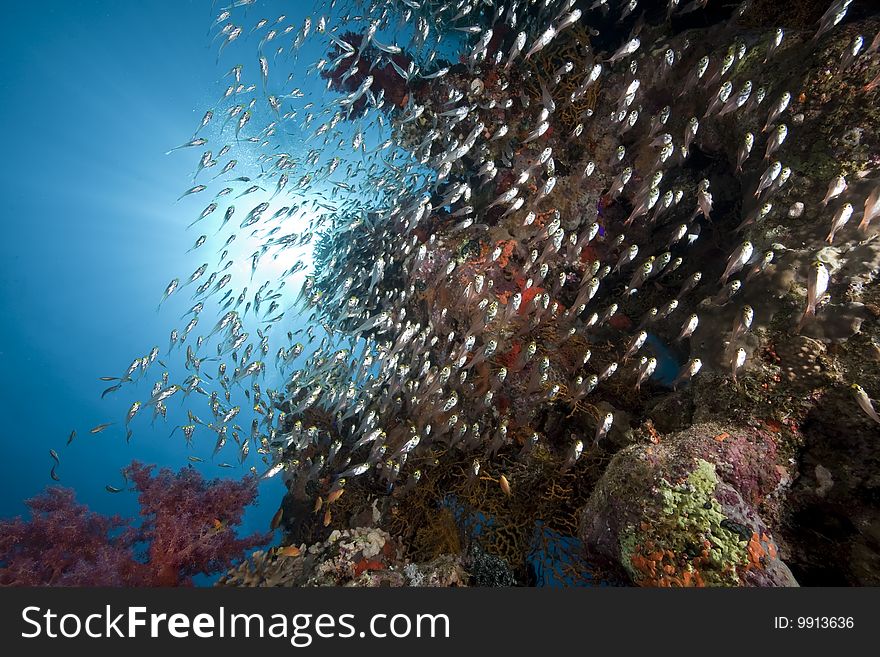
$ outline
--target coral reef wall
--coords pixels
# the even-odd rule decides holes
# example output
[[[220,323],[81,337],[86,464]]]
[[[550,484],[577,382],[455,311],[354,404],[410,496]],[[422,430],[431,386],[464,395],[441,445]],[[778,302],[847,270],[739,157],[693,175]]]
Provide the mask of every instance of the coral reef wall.
[[[522,65],[504,65],[517,34],[499,24],[479,66],[466,58],[394,99],[420,107],[418,116],[392,122],[399,143],[443,173],[409,225],[399,214],[393,225],[413,243],[383,264],[382,291],[356,290],[380,301],[387,323],[340,320],[340,328],[386,341],[382,357],[395,366],[364,404],[381,412],[349,432],[376,430],[352,448],[340,418],[310,402],[314,388],[298,383],[285,407],[287,427],[314,427],[349,455],[369,452],[370,476],[304,477],[288,468],[283,525],[290,545],[318,545],[370,526],[393,537],[399,559],[418,564],[459,557],[471,572],[503,572],[524,585],[549,578],[565,584],[625,583],[659,586],[773,586],[880,583],[880,498],[877,494],[878,425],[865,408],[866,390],[880,395],[879,244],[871,216],[880,186],[880,51],[869,44],[880,23],[870,3],[854,4],[846,22],[815,37],[825,3],[710,3],[706,11],[667,17],[653,3],[621,24],[603,15],[563,32]],[[324,247],[369,272],[383,241],[381,230],[365,222]],[[435,143],[425,136],[456,113],[451,97],[474,113]],[[324,298],[342,298],[344,278],[333,270],[314,282]],[[642,41],[631,56],[611,57],[634,33]],[[294,460],[301,473],[315,465],[318,449]],[[500,559],[504,566],[475,565],[476,553]],[[479,145],[450,157],[469,136]],[[849,57],[859,35],[866,47]]]

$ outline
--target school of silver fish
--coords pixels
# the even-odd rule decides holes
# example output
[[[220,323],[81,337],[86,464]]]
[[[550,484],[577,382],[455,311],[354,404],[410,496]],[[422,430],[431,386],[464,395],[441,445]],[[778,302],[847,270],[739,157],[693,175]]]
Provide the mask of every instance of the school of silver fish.
[[[766,63],[787,48],[810,48],[843,21],[853,0],[833,0],[813,35],[792,35],[780,28],[770,36],[737,38],[710,51],[647,41],[639,22],[612,52],[594,52],[587,40],[585,64],[562,63],[550,79],[541,80],[539,99],[523,91],[542,52],[574,29],[598,37],[597,25],[638,12],[638,0],[384,0],[320,3],[304,22],[283,15],[259,16],[257,0],[235,0],[217,11],[209,33],[219,61],[230,56],[243,58],[224,74],[222,95],[176,151],[203,150],[183,198],[207,199],[191,225],[200,229],[190,251],[202,254],[207,240],[226,235],[223,245],[192,272],[172,279],[160,299],[192,293],[192,304],[167,344],[135,359],[104,393],[115,392],[162,367],[148,398],[133,402],[122,424],[128,433],[138,413],[164,417],[173,399],[199,400],[208,410],[188,410],[189,423],[176,427],[190,443],[197,432],[210,435],[217,457],[232,437],[237,461],[269,478],[282,473],[292,490],[305,497],[308,484],[330,500],[355,477],[374,476],[387,488],[415,485],[442,449],[466,453],[474,476],[518,436],[524,455],[546,437],[531,428],[537,407],[559,403],[582,406],[610,382],[643,391],[663,360],[649,336],[666,333],[691,350],[670,385],[683,386],[710,366],[727,372],[735,383],[751,358],[745,338],[763,309],[740,301],[746,288],[757,289],[785,245],[766,240],[756,228],[790,210],[775,206],[791,174],[785,149],[799,134],[788,110],[794,89],[781,88],[772,78],[743,80],[738,65],[755,52]],[[688,188],[676,186],[673,172],[687,163],[707,129],[723,121],[740,145],[736,167],[745,199],[734,245],[718,268],[688,259],[713,219],[713,188],[708,177]],[[880,209],[880,178],[853,183],[840,175],[829,181],[824,197],[798,199],[816,216],[827,243],[873,238]],[[796,332],[823,310],[834,273],[818,259],[797,277],[808,291]],[[592,446],[576,438],[560,452],[566,470],[612,431],[615,413],[593,412]],[[574,129],[564,129],[561,114],[595,89],[608,107],[607,88],[624,90],[610,99],[611,117],[586,109]],[[652,114],[642,100],[664,84],[701,111],[682,113],[677,99]],[[736,318],[728,333],[693,339],[705,317],[732,310]],[[878,54],[879,36],[855,40],[838,66]],[[668,1],[669,15],[702,11],[719,0]],[[161,358],[184,352],[187,377],[174,383]],[[234,242],[252,239],[261,245],[242,263],[233,263]],[[869,395],[853,381],[857,406],[880,424]],[[614,142],[608,158],[586,136],[600,128]],[[622,221],[606,219],[606,205],[625,200],[631,209]],[[665,303],[642,307],[647,287],[665,291]],[[380,80],[389,70],[404,92],[392,98]],[[722,345],[722,360],[699,351],[707,340]],[[310,44],[323,54],[314,62],[300,61]],[[282,263],[280,275],[264,276],[266,262]],[[266,385],[267,370],[279,373],[279,385]],[[573,93],[559,93],[565,78],[574,79]],[[262,458],[263,466],[247,464],[251,450]],[[579,189],[605,190],[579,200]],[[301,288],[288,296],[287,281]],[[612,341],[612,351],[593,346]]]

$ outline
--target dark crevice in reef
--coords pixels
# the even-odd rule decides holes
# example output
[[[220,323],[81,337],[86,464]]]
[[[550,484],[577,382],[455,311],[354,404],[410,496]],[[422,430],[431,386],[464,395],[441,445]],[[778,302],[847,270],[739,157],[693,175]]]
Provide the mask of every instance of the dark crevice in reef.
[[[583,0],[576,5],[588,16],[591,25],[600,33],[591,39],[592,46],[598,51],[613,52],[632,37],[634,30],[661,28],[668,30],[668,36],[673,37],[687,30],[705,28],[729,21],[739,4],[735,2],[720,2],[710,1],[705,8],[700,8],[684,14],[678,13],[668,18],[668,0],[640,0],[632,13],[622,20],[619,19],[619,12],[600,9],[589,11],[593,0]],[[691,0],[682,0],[680,7],[687,6]]]
[[[815,407],[802,426],[804,441],[798,464],[799,475],[789,494],[789,510],[784,523],[784,536],[792,551],[787,562],[802,585],[831,586],[856,585],[876,585],[880,578],[880,478],[880,460],[873,445],[867,442],[863,418],[852,413],[848,397],[833,394],[826,397],[821,405]]]
[[[817,503],[800,510],[790,518],[791,528],[790,544],[798,546],[787,562],[798,582],[803,586],[848,586],[856,583],[851,580],[849,570],[841,555],[834,559],[829,558],[855,533],[855,528],[841,511],[833,505]]]

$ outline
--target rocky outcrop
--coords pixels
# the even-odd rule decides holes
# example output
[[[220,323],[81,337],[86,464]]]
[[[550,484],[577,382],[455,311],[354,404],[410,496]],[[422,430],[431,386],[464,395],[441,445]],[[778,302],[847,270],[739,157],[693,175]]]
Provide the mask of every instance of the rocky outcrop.
[[[373,528],[356,528],[351,530],[333,531],[326,541],[307,547],[296,548],[292,546],[253,553],[250,558],[228,573],[218,582],[218,586],[268,587],[321,586],[376,587],[383,586],[426,586],[433,587],[466,586],[470,578],[459,559],[453,556],[441,556],[429,563],[417,564],[405,561],[399,548],[385,531]]]
[[[633,445],[614,456],[581,515],[581,539],[604,557],[620,562],[638,586],[796,586],[796,580],[779,556],[779,548],[760,512],[763,503],[775,492],[782,478],[776,464],[776,448],[772,437],[758,432],[728,431],[719,425],[701,424],[662,439],[657,445]]]

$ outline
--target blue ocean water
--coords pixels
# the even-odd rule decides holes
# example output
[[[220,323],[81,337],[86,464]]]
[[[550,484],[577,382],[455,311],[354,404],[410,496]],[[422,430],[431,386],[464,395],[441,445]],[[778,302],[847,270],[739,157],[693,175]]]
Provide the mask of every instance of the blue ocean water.
[[[147,3],[86,0],[75,3],[13,3],[3,9],[12,31],[0,42],[4,73],[0,78],[0,122],[5,129],[1,184],[5,234],[0,244],[0,399],[3,457],[0,467],[0,517],[23,514],[23,501],[50,485],[50,447],[60,453],[59,484],[75,488],[80,501],[101,512],[135,516],[138,507],[133,493],[108,494],[104,485],[121,485],[119,469],[134,459],[178,469],[195,453],[206,461],[195,465],[206,477],[244,475],[249,465],[263,467],[254,454],[240,467],[232,443],[212,462],[212,446],[197,436],[192,451],[174,427],[187,421],[181,399],[170,399],[167,422],[143,413],[132,422],[133,437],[126,443],[123,420],[133,399],[146,399],[161,370],[156,363],[136,390],[100,395],[108,385],[97,377],[122,375],[131,361],[158,345],[175,382],[184,379],[181,357],[166,358],[170,329],[184,330],[181,315],[193,304],[188,293],[173,296],[156,312],[163,291],[173,276],[183,280],[204,260],[215,266],[221,245],[209,240],[199,254],[185,254],[200,232],[185,229],[208,201],[176,198],[189,186],[200,152],[164,153],[189,139],[206,111],[221,96],[227,82],[221,80],[236,55],[216,61],[217,47],[205,33],[217,12],[207,0],[152,0]],[[262,483],[259,503],[248,512],[243,532],[264,531],[284,492],[280,480]],[[287,15],[306,14],[306,3],[284,3]],[[106,421],[117,423],[104,432],[92,436],[88,429]],[[261,273],[270,276],[281,265],[264,262]],[[232,471],[217,467],[223,459],[237,465]],[[69,447],[65,443],[74,428],[78,436]],[[205,324],[217,317],[206,311]],[[242,428],[251,425],[243,412]]]

